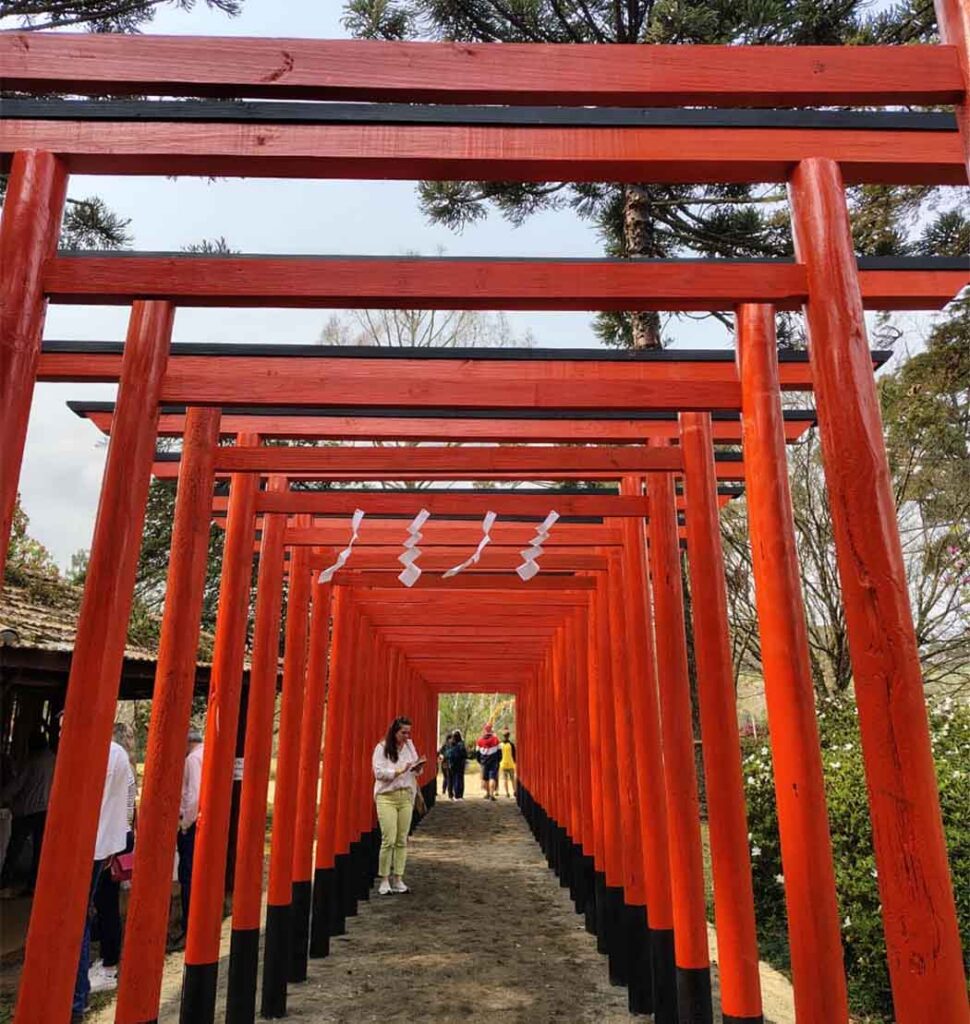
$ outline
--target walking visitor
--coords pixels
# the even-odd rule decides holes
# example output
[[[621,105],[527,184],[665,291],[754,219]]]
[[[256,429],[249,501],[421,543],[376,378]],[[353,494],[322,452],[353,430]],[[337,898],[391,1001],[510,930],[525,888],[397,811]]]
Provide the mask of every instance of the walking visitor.
[[[500,744],[501,754],[499,768],[506,797],[513,799],[515,792],[516,747],[510,736],[510,730],[504,729],[502,736],[502,740]]]
[[[112,740],[109,750],[106,776],[102,797],[91,879],[88,895],[88,907],[83,931],[72,1005],[72,1023],[82,1021],[86,1012],[90,993],[89,967],[92,900],[106,863],[110,857],[124,850],[128,832],[128,806],[129,794],[134,783],[133,773],[128,755],[122,746]]]
[[[199,814],[199,805],[204,752],[203,737],[198,729],[193,728],[189,731],[187,739],[188,748],[183,771],[183,784],[177,840],[178,861],[178,879],[181,889],[181,934],[177,942],[183,940],[187,932],[191,891],[191,884],[197,821]]]
[[[409,892],[403,878],[406,863],[407,845],[418,787],[417,779],[426,764],[426,758],[419,756],[411,739],[412,725],[410,719],[402,716],[393,719],[383,740],[377,744],[373,752],[372,765],[375,780],[374,795],[382,837],[378,867],[379,895]]]
[[[446,735],[444,742],[438,750],[438,763],[440,764],[442,775],[442,792],[451,794],[450,775],[451,770],[450,765],[449,751],[452,744],[454,735],[453,731],[449,731]]]
[[[452,739],[452,744],[448,752],[448,758],[450,767],[448,795],[450,799],[462,800],[464,796],[465,772],[468,756],[468,751],[460,731],[455,729]]]
[[[481,762],[485,798],[493,801],[496,800],[499,766],[502,752],[499,741],[493,730],[493,726],[490,722],[485,724],[483,734],[477,741],[477,749]]]
[[[102,871],[93,899],[94,920],[93,927],[96,932],[101,956],[89,968],[89,984],[91,994],[114,989],[118,982],[118,968],[122,944],[122,923],[120,905],[120,892],[123,878],[131,876],[121,859],[134,850],[134,822],[137,780],[132,754],[134,739],[130,726],[116,722],[114,729],[114,741],[126,750],[132,770],[128,787],[126,807],[127,833],[124,850],[109,857]]]

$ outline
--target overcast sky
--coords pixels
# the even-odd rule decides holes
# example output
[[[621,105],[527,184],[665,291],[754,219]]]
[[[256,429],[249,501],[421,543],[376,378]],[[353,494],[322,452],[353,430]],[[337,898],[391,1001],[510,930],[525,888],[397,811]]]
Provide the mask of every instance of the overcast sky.
[[[100,195],[116,213],[131,220],[134,249],[174,251],[192,242],[224,236],[233,248],[244,252],[397,254],[410,251],[475,256],[593,256],[602,254],[596,231],[570,213],[542,214],[516,229],[494,216],[460,234],[427,223],[418,210],[413,182],[244,180],[230,179],[207,183],[194,178],[76,177],[71,179],[70,196]],[[39,384],[34,397],[21,482],[22,502],[31,521],[30,531],[65,566],[76,549],[89,547],[105,454],[98,432],[66,411],[67,399],[113,399],[113,386]],[[246,0],[242,16],[231,20],[199,4],[192,16],[161,8],[148,33],[315,37],[332,38],[346,35],[339,21],[343,4],[337,0]],[[174,341],[311,343],[317,339],[328,312],[319,310],[182,310],[176,314]],[[128,309],[124,307],[52,306],[47,313],[46,339],[123,340]],[[540,346],[595,347],[589,315],[580,313],[521,313],[509,315],[516,332],[531,331]],[[687,324],[677,330],[678,343],[709,346],[728,344],[724,331],[715,325]]]

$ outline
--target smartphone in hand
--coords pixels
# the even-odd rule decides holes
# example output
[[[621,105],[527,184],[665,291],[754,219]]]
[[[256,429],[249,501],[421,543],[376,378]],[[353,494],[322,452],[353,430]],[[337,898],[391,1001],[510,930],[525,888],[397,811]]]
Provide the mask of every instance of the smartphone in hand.
[[[410,770],[417,773],[421,771],[424,767],[427,761],[427,757],[421,757],[413,763]]]

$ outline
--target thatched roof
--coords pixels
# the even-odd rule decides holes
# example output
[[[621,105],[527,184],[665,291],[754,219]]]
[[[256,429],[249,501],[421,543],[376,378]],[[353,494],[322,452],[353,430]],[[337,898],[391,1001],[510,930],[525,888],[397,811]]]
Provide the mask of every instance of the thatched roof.
[[[6,646],[47,651],[73,652],[83,588],[62,580],[19,568],[8,576],[0,593],[0,630],[9,629],[17,633],[17,639]],[[130,636],[125,651],[125,658],[154,662],[157,656],[157,648],[142,641],[136,643]]]
[[[56,689],[66,686],[75,643],[78,619],[83,589],[62,579],[18,567],[8,573],[0,593],[0,631],[12,631],[13,637],[0,635],[0,681],[5,686]],[[129,632],[118,690],[120,699],[138,699],[152,696],[158,645],[143,633],[136,638]],[[208,688],[210,665],[201,661],[197,665],[195,688],[197,693],[204,694]],[[244,685],[249,681],[247,671]]]

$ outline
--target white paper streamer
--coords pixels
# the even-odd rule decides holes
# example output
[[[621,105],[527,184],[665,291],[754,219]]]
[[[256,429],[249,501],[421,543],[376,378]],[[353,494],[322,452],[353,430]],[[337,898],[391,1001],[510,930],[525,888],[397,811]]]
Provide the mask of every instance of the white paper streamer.
[[[319,583],[329,583],[337,571],[342,568],[349,558],[354,544],[358,537],[360,526],[365,514],[364,510],[356,509],[351,522],[352,534],[349,543],[339,554],[334,564],[321,572],[318,578]]]
[[[415,564],[422,552],[417,546],[422,537],[421,528],[430,516],[430,511],[422,509],[408,527],[408,537],[403,543],[405,551],[398,559],[405,567],[398,577],[399,581],[408,588],[412,587],[421,576],[422,570]]]
[[[490,531],[495,522],[497,517],[496,513],[488,511],[482,522],[483,537],[473,554],[466,560],[443,573],[443,578],[450,578],[460,573],[471,566],[478,563],[484,550],[491,542]]]
[[[552,511],[539,526],[530,547],[520,552],[524,560],[522,564],[516,568],[516,572],[523,581],[531,580],[540,570],[537,560],[543,553],[543,545],[548,539],[552,527],[560,517],[558,512]]]

